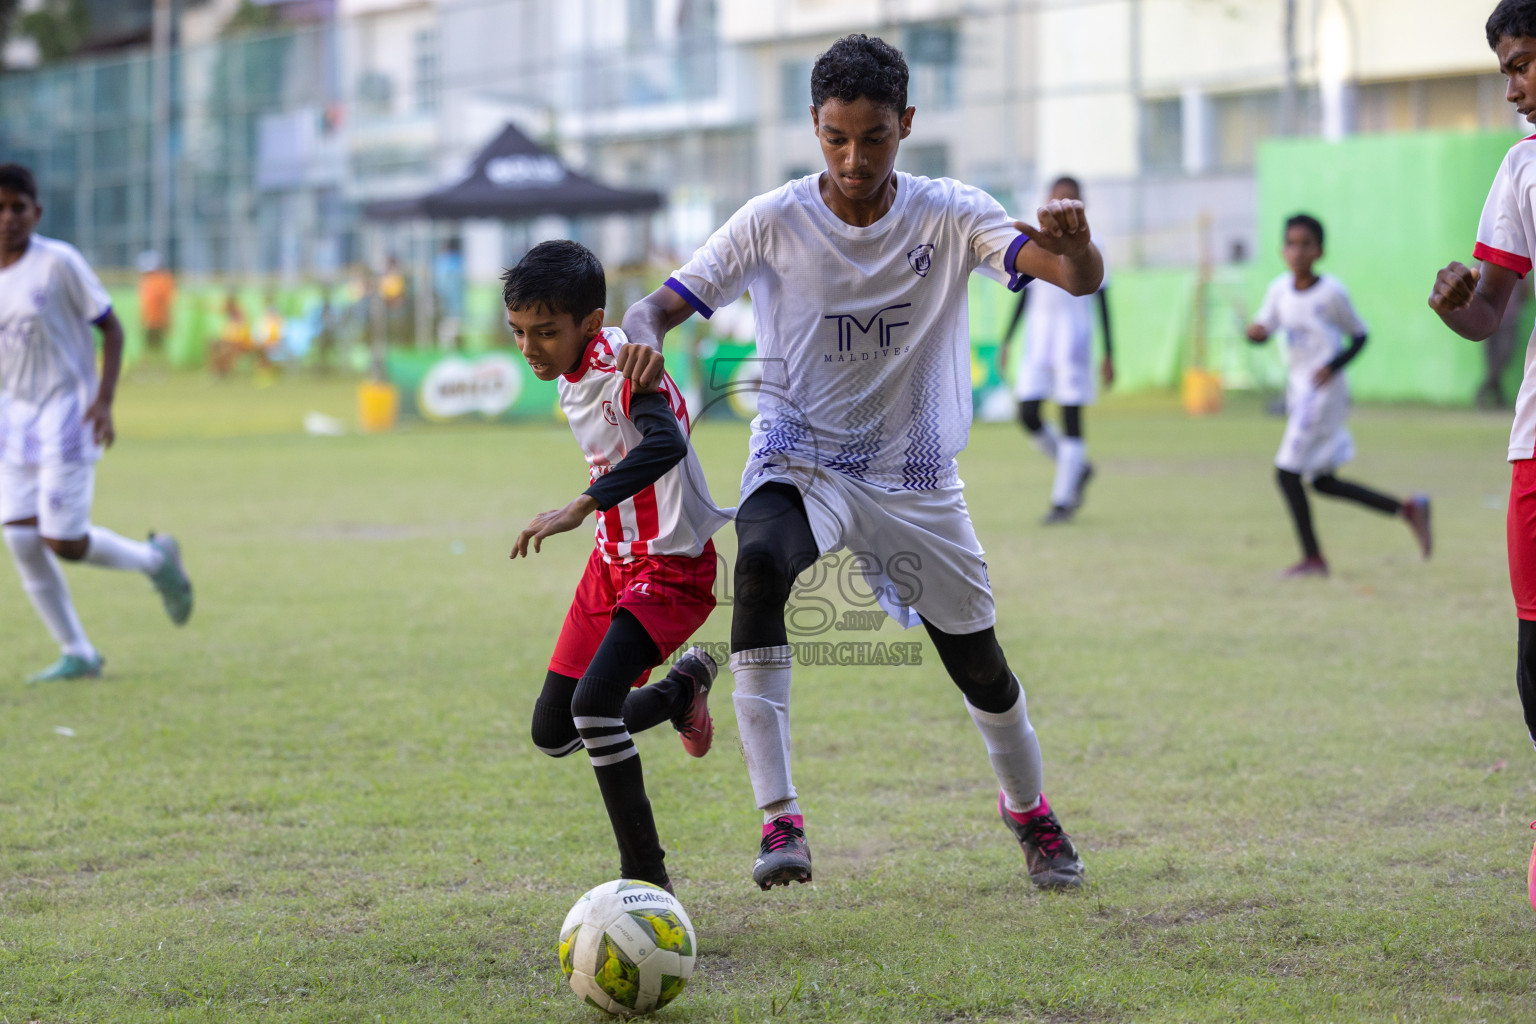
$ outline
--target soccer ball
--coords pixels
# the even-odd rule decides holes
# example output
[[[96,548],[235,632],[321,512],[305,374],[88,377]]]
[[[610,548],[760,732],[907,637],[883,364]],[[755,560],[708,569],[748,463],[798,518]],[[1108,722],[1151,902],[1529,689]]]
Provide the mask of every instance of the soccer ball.
[[[640,1015],[659,1009],[680,994],[694,970],[697,949],[693,926],[678,899],[661,888],[643,881],[620,879],[601,884],[581,896],[566,916],[559,935],[559,963],[572,990],[587,1003],[609,1013],[626,1017]]]

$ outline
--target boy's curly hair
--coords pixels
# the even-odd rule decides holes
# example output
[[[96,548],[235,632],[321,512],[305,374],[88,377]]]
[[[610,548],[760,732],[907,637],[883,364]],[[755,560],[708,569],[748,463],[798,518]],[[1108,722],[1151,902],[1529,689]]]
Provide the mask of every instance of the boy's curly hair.
[[[828,98],[850,103],[866,97],[874,103],[892,108],[899,114],[905,111],[907,104],[908,68],[901,52],[881,39],[860,33],[841,38],[817,59],[811,73],[812,104],[819,110]]]
[[[1487,20],[1485,28],[1488,45],[1495,49],[1501,38],[1536,37],[1536,0],[1501,0]]]

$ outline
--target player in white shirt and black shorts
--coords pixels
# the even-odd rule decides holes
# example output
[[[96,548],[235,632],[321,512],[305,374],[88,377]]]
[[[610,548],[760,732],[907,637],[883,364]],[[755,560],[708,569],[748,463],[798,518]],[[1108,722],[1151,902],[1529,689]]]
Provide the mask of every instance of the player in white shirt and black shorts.
[[[765,818],[752,879],[762,888],[811,879],[811,860],[790,767],[789,701],[792,654],[785,623],[786,603],[796,577],[821,556],[845,548],[859,556],[880,603],[903,627],[923,623],[985,741],[999,784],[998,812],[1024,850],[1031,879],[1045,887],[1081,884],[1083,864],[1042,794],[1041,751],[1019,686],[994,635],[995,609],[984,554],[966,509],[955,457],[967,442],[972,410],[967,284],[973,270],[1020,288],[1031,277],[1046,278],[1077,294],[1090,294],[1101,282],[1102,266],[1079,202],[1047,203],[1037,229],[1014,221],[992,196],[956,181],[913,176],[893,170],[899,142],[910,134],[914,110],[906,105],[907,67],[900,52],[880,40],[857,34],[840,40],[817,60],[811,76],[811,117],[827,169],[747,202],[662,288],[630,308],[623,321],[632,343],[618,357],[622,370],[643,383],[659,372],[662,335],[697,311],[704,316],[750,293],[762,380],[742,484],[731,643],[737,719],[757,804]]]
[[[1532,287],[1525,279],[1536,256],[1536,138],[1536,134],[1516,143],[1506,155],[1495,176],[1480,219],[1473,256],[1481,264],[1477,270],[1454,261],[1439,272],[1428,303],[1455,333],[1473,341],[1487,340],[1499,327],[1514,289]],[[1528,735],[1536,745],[1536,339],[1527,343],[1523,377],[1517,396],[1507,455],[1512,471],[1506,525],[1508,564],[1518,623],[1516,682]],[[1501,0],[1486,23],[1487,42],[1494,51],[1507,84],[1506,98],[1529,123],[1536,124],[1536,0]],[[1536,900],[1536,876],[1533,872],[1532,898]]]
[[[539,514],[517,538],[512,558],[539,551],[543,539],[596,519],[596,543],[558,636],[532,720],[532,740],[543,753],[559,758],[585,747],[620,850],[620,876],[671,888],[632,734],[671,721],[687,753],[699,758],[709,751],[714,730],[706,699],[718,668],[708,653],[696,646],[681,656],[662,680],[642,687],[651,672],[684,644],[715,608],[716,555],[711,537],[730,517],[714,504],[687,436],[690,426],[687,403],[669,375],[640,388],[618,372],[616,358],[628,343],[621,329],[603,327],[606,284],[601,262],[579,243],[563,240],[540,243],[504,275],[503,299],[516,342],[536,377],[557,382],[560,406],[589,466],[590,486],[564,508]]]
[[[67,243],[34,233],[42,213],[34,177],[24,166],[0,165],[0,524],[25,592],[62,651],[58,661],[27,679],[40,682],[100,676],[104,661],[83,630],[58,560],[77,561],[104,568],[140,571],[152,580],[173,623],[183,625],[192,611],[192,593],[174,537],[152,532],[147,542],[133,541],[91,522],[96,463],[115,437],[112,409],[121,360],[123,332],[104,287],[79,252]],[[102,336],[102,368],[98,378],[95,336]]]
[[[1097,399],[1093,366],[1093,313],[1096,308],[1101,323],[1105,354],[1098,375],[1107,389],[1114,381],[1113,342],[1107,296],[1107,278],[1092,296],[1075,296],[1048,282],[1033,279],[1020,293],[1015,311],[1003,334],[998,353],[999,373],[1007,375],[1011,339],[1021,318],[1025,322],[1024,355],[1013,386],[1021,422],[1032,443],[1056,464],[1050,506],[1042,521],[1046,526],[1070,522],[1083,503],[1086,486],[1095,473],[1087,457],[1083,426],[1083,411]],[[1053,182],[1049,200],[1082,200],[1080,184],[1076,179],[1066,175]],[[1056,402],[1063,423],[1059,431],[1043,419],[1040,408],[1046,399]]]
[[[1328,576],[1329,569],[1315,534],[1304,482],[1324,496],[1351,501],[1406,522],[1427,560],[1432,548],[1429,499],[1420,493],[1403,500],[1339,478],[1335,471],[1354,457],[1354,442],[1346,426],[1351,402],[1342,370],[1363,351],[1368,330],[1355,311],[1343,284],[1330,275],[1316,275],[1312,267],[1323,255],[1324,228],[1315,217],[1298,213],[1286,222],[1282,255],[1289,269],[1270,284],[1261,307],[1247,331],[1250,342],[1263,343],[1276,331],[1284,331],[1288,369],[1286,428],[1275,459],[1277,481],[1290,512],[1302,551],[1302,560],[1283,572],[1285,577]]]

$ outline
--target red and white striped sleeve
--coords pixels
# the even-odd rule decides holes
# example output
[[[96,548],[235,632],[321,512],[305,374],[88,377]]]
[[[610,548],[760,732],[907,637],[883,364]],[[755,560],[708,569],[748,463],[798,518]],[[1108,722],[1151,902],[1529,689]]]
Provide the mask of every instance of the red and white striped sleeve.
[[[1530,238],[1532,220],[1528,193],[1522,179],[1528,177],[1528,166],[1536,155],[1532,140],[1527,140],[1513,147],[1500,165],[1484,207],[1478,228],[1474,259],[1506,268],[1523,277],[1532,270],[1532,253]]]

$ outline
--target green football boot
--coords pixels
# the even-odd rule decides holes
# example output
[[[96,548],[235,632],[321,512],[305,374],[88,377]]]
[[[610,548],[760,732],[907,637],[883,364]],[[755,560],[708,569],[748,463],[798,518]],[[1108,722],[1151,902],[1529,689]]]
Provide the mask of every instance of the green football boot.
[[[104,659],[98,652],[94,659],[87,659],[73,654],[64,654],[49,667],[26,678],[27,683],[39,683],[101,677]]]
[[[147,541],[165,555],[161,568],[149,576],[161,597],[167,614],[174,624],[180,626],[187,622],[193,610],[193,589],[182,563],[178,542],[171,535],[151,532]]]

